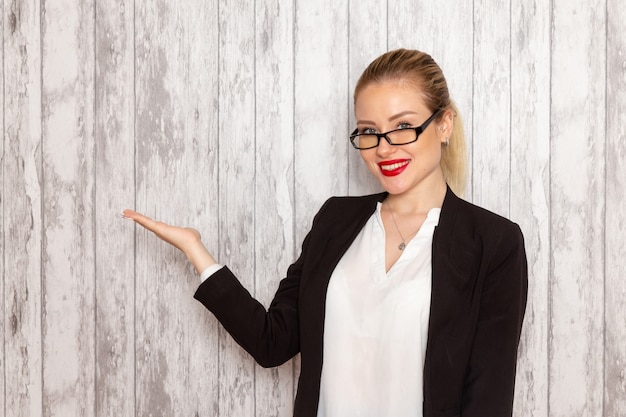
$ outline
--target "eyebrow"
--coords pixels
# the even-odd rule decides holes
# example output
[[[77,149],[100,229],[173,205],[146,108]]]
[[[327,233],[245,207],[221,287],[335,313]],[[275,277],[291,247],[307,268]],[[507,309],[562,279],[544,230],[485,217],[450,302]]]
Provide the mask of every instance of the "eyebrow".
[[[390,122],[397,119],[405,116],[410,114],[411,115],[416,115],[420,114],[414,111],[408,110],[399,113],[390,117],[388,120]],[[358,119],[357,124],[369,124],[374,125],[376,124],[372,121],[366,120],[359,120]]]

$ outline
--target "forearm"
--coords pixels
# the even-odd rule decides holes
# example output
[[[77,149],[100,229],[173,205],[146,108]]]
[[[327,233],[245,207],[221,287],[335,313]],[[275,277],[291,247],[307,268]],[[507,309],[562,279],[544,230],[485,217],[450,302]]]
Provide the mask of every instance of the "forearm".
[[[282,280],[270,307],[269,311],[247,291],[229,269],[225,266],[200,285],[194,296],[199,301],[210,310],[236,341],[241,346],[263,367],[269,367],[278,366],[294,356],[299,350],[299,327],[297,305],[298,279],[294,277]]]

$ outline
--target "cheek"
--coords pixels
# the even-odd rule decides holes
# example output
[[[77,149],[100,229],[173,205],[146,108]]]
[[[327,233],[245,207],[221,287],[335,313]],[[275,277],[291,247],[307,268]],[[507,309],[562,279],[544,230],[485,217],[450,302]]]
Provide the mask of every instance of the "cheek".
[[[376,161],[376,154],[375,149],[371,149],[371,150],[360,151],[360,155],[363,162],[371,173],[376,174],[378,171],[378,166],[375,161]]]
[[[424,137],[420,144],[418,140],[415,145],[419,144],[419,146],[416,146],[415,152],[416,155],[420,155],[425,158],[430,159],[434,158],[439,159],[441,155],[441,142],[436,135],[429,135]],[[422,139],[420,136],[420,140]]]
[[[433,145],[424,156],[424,170],[428,171],[439,166],[441,162],[441,145],[436,141]]]
[[[359,153],[362,160],[367,164],[371,161],[373,157],[372,150],[360,150]]]

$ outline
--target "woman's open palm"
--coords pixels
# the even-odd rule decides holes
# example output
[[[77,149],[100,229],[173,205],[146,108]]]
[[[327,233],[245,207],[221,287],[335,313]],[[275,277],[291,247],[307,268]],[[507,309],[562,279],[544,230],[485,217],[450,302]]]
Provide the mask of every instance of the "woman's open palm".
[[[201,237],[199,232],[195,229],[191,228],[185,228],[174,226],[158,221],[156,221],[142,214],[128,209],[123,212],[123,216],[134,221],[146,229],[154,233],[157,237],[181,250],[183,253],[187,253],[188,248],[200,241]]]
[[[146,229],[152,232],[159,238],[177,248],[184,253],[194,266],[199,273],[208,267],[216,263],[215,259],[211,255],[201,241],[201,235],[196,229],[173,226],[159,221],[156,221],[142,214],[128,209],[123,212],[123,216],[128,219],[132,220]]]

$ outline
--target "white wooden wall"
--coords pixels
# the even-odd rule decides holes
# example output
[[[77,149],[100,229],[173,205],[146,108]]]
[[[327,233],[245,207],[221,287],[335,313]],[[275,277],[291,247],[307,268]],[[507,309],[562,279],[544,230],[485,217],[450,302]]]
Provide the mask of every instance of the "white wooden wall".
[[[399,46],[429,51],[443,68],[465,121],[470,148],[471,179],[466,198],[517,221],[525,232],[530,274],[529,300],[520,353],[515,413],[516,417],[626,417],[626,203],[626,8],[622,0],[387,0],[294,0],[2,0],[2,93],[0,291],[2,346],[0,361],[0,413],[4,416],[290,416],[298,370],[298,359],[270,371],[258,367],[192,297],[199,281],[181,254],[119,217],[123,208],[132,207],[165,221],[197,227],[220,261],[229,265],[266,305],[299,246],[318,207],[328,196],[366,193],[377,190],[346,139],[353,126],[351,91],[363,67],[380,53]]]

